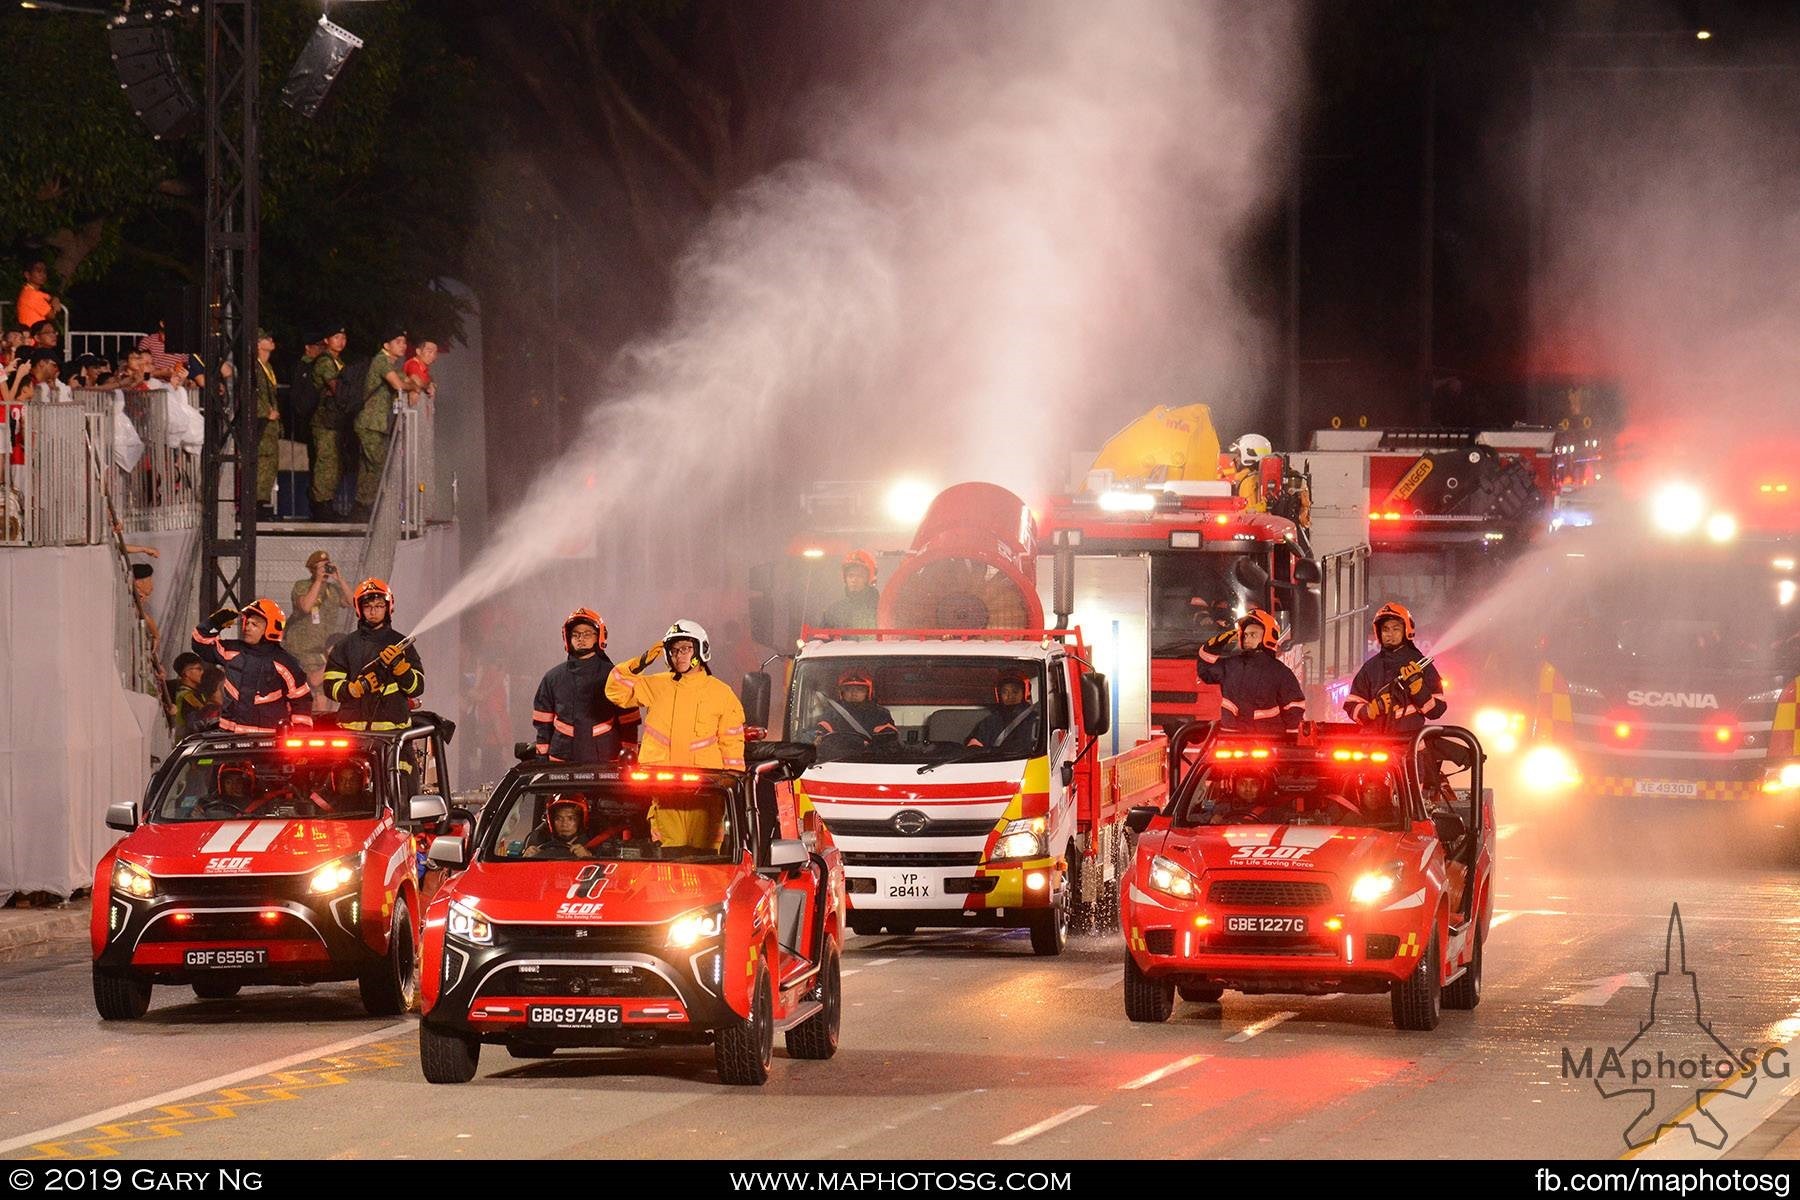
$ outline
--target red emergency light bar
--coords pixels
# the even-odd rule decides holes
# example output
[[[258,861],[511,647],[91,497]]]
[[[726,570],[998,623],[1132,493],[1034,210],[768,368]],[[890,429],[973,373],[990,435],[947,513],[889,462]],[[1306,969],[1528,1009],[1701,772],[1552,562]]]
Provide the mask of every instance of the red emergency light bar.
[[[283,744],[286,749],[323,748],[343,749],[351,746],[351,740],[347,738],[305,738],[291,737],[284,740]]]
[[[635,782],[644,782],[654,780],[660,782],[670,782],[678,779],[683,782],[700,782],[702,778],[699,774],[691,772],[678,773],[670,771],[632,771],[628,777]]]
[[[1333,761],[1344,762],[1352,761],[1356,762],[1367,761],[1381,763],[1389,761],[1390,755],[1384,751],[1370,751],[1341,749],[1333,750]]]
[[[1213,758],[1215,762],[1245,760],[1264,760],[1273,757],[1273,749],[1266,747],[1259,746],[1246,748],[1221,747],[1214,751]],[[1385,763],[1391,759],[1388,751],[1339,748],[1332,752],[1332,760],[1340,762],[1367,762]]]
[[[1271,751],[1263,746],[1249,749],[1220,749],[1215,752],[1215,761],[1223,761],[1249,758],[1254,759],[1268,759],[1271,755]]]

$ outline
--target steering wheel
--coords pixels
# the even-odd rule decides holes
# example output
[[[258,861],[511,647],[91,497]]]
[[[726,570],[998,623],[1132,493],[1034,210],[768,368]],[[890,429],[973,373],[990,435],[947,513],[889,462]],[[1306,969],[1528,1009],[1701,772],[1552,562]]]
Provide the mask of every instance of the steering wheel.
[[[230,797],[214,796],[202,801],[198,806],[198,812],[203,816],[230,818],[243,816],[243,810],[240,806],[240,802]]]

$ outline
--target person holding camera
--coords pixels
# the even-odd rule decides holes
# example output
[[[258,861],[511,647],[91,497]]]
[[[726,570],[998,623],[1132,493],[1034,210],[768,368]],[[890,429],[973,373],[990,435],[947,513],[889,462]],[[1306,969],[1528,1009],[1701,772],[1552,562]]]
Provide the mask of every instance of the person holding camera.
[[[300,661],[314,692],[322,697],[325,662],[331,646],[349,630],[354,612],[349,587],[327,551],[320,549],[309,555],[306,561],[308,576],[295,582],[292,589],[291,606],[295,615],[287,630],[287,647]]]

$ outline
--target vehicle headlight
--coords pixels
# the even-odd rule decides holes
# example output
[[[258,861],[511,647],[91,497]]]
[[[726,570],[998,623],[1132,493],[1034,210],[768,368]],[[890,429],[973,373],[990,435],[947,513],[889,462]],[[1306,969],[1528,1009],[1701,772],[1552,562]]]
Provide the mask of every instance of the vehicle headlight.
[[[1047,853],[1045,845],[1046,819],[1041,817],[1010,821],[1002,830],[996,842],[993,856],[994,860],[1015,859],[1026,859],[1043,856]]]
[[[144,898],[152,896],[156,890],[153,876],[146,869],[123,859],[116,859],[112,879],[112,886],[114,890],[133,897]]]
[[[1394,873],[1387,871],[1372,871],[1361,875],[1352,886],[1351,899],[1358,904],[1372,904],[1389,895],[1397,885],[1397,879]]]
[[[1580,782],[1580,776],[1573,761],[1567,753],[1553,745],[1538,745],[1527,752],[1520,765],[1521,779],[1528,790],[1541,794],[1555,794],[1574,786]]]
[[[1183,899],[1194,899],[1199,893],[1199,883],[1196,876],[1178,864],[1159,855],[1152,858],[1149,873],[1149,883],[1152,888],[1171,896]]]
[[[330,862],[314,871],[309,882],[309,891],[314,894],[328,894],[341,890],[358,878],[360,867],[360,855],[353,855]]]
[[[493,941],[493,931],[491,923],[473,907],[460,901],[454,901],[450,907],[447,922],[447,932],[465,941],[479,945],[491,945]]]
[[[1800,762],[1787,762],[1776,768],[1770,768],[1765,774],[1763,790],[1770,793],[1792,792],[1800,789]]]
[[[675,919],[670,925],[667,942],[670,947],[681,949],[690,948],[705,940],[716,937],[722,932],[725,918],[725,910],[723,905],[693,910]]]

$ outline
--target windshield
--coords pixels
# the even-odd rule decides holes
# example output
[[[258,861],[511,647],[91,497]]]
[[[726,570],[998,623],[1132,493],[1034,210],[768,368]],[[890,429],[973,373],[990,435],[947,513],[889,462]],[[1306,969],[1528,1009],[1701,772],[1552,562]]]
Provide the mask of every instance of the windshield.
[[[819,761],[930,763],[955,758],[968,761],[1034,757],[1044,753],[1044,666],[1041,660],[967,655],[905,655],[804,659],[796,666],[788,713],[789,737],[819,746]]]
[[[1590,546],[1585,553],[1565,554],[1557,565],[1569,620],[1551,633],[1551,643],[1559,658],[1579,669],[1602,670],[1631,666],[1678,675],[1684,671],[1789,672],[1800,660],[1800,604],[1796,603],[1796,579],[1791,550],[1745,545],[1730,553],[1697,551],[1680,558],[1632,553],[1628,558]]]
[[[1181,826],[1260,825],[1337,826],[1405,829],[1405,791],[1401,774],[1395,767],[1358,764],[1283,762],[1274,767],[1208,766],[1184,799],[1176,823]]]
[[[519,787],[502,800],[492,821],[495,832],[480,857],[486,862],[518,862],[551,860],[732,862],[738,854],[732,809],[724,788],[646,783],[575,783],[564,780],[547,780]]]
[[[1150,631],[1152,655],[1159,658],[1196,656],[1201,643],[1230,626],[1252,606],[1252,598],[1233,577],[1232,568],[1245,554],[1191,550],[1151,554],[1152,597]]]
[[[380,811],[378,758],[366,748],[307,753],[271,749],[192,754],[178,764],[154,803],[149,819],[154,822],[172,822],[275,818],[338,819],[373,819]]]

